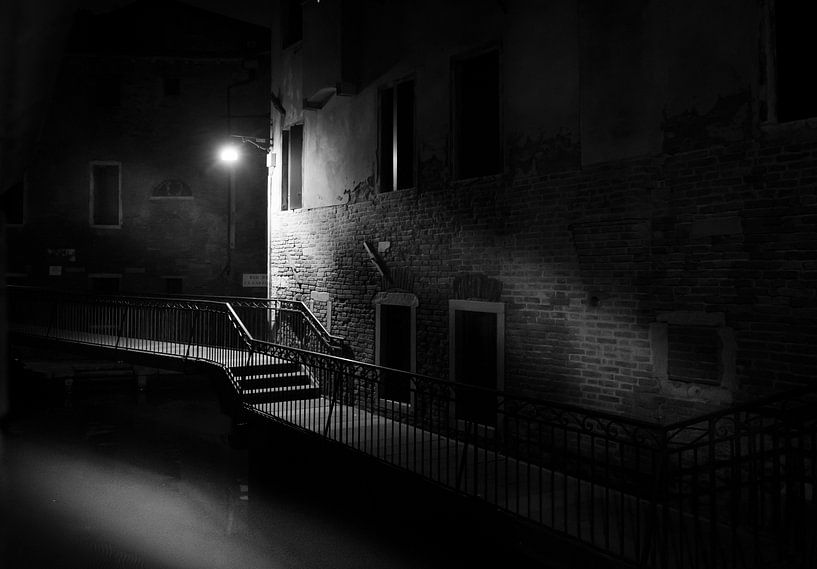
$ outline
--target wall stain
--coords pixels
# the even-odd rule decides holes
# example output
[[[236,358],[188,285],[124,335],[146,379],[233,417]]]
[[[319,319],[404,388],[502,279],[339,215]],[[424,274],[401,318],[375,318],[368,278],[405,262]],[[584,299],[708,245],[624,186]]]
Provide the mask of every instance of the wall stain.
[[[420,160],[418,164],[418,181],[417,179],[418,188],[427,189],[440,189],[450,186],[450,172],[445,162],[435,154],[432,154],[430,158],[424,160]]]
[[[374,173],[361,181],[355,182],[353,186],[345,188],[342,193],[338,198],[339,204],[352,204],[370,201],[376,197],[378,193],[376,187]]]
[[[671,154],[704,148],[715,145],[751,138],[751,125],[752,109],[750,92],[746,90],[735,94],[719,97],[711,109],[704,114],[700,114],[697,109],[688,110],[670,117],[665,110],[662,128],[664,135],[663,151]]]
[[[561,171],[579,168],[581,160],[580,145],[569,130],[562,130],[553,136],[547,136],[543,133],[533,137],[520,134],[512,135],[509,145],[508,159],[511,172],[516,175],[540,175],[555,171]]]

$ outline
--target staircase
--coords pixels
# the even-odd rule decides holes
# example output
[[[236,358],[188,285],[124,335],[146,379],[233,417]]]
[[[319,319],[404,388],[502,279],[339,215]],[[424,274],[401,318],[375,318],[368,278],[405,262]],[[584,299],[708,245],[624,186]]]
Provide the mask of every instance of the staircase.
[[[282,362],[266,364],[233,367],[229,369],[238,381],[246,402],[253,405],[274,402],[315,399],[320,398],[320,389],[297,362]]]

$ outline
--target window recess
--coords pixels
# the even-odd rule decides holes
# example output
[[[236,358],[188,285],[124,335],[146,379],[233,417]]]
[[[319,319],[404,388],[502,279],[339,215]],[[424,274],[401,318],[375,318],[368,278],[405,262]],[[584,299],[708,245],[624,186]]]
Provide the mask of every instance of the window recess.
[[[303,124],[293,125],[282,133],[281,207],[282,210],[293,209],[298,209],[302,207],[303,152],[304,131]]]
[[[96,161],[91,163],[90,174],[90,226],[104,228],[120,228],[122,215],[121,206],[121,164],[117,162],[110,162]]]
[[[455,59],[453,63],[453,106],[452,110],[454,174],[457,179],[464,179],[501,173],[503,166],[501,140],[500,107],[500,58],[498,48],[472,56]]]
[[[413,187],[416,185],[415,179],[415,98],[414,79],[409,79],[379,90],[379,168],[380,192],[386,192]]]

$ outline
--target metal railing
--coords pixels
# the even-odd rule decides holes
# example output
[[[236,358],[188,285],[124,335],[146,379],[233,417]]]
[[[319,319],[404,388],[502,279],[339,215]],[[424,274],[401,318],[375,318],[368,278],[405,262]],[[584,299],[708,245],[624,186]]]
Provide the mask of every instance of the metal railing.
[[[637,566],[659,569],[692,568],[710,569],[811,568],[817,566],[817,514],[814,491],[817,480],[817,390],[804,388],[666,427],[602,412],[454,383],[445,380],[367,364],[310,349],[308,326],[292,332],[273,331],[287,305],[265,300],[234,308],[233,301],[165,299],[54,293],[15,288],[10,290],[11,333],[97,344],[120,350],[138,350],[212,362],[225,370],[241,401],[243,410],[334,441],[502,510]],[[258,379],[245,371],[252,366],[265,366],[271,377]]]
[[[665,427],[666,477],[660,550],[665,557],[676,556],[678,567],[817,567],[817,504],[814,493],[817,482],[817,394],[813,387],[805,387]]]
[[[294,300],[225,296],[197,295],[172,295],[164,298],[189,300],[194,299],[229,303],[255,339],[301,348],[306,350],[335,355],[341,355],[343,351],[343,339],[339,336],[329,333],[320,321],[304,302]]]
[[[71,343],[105,347],[124,352],[139,352],[211,363],[223,369],[236,389],[240,389],[238,380],[231,370],[248,364],[252,356],[251,335],[229,303],[203,300],[169,299],[57,291],[9,286],[8,309],[10,331],[18,336],[29,336]]]

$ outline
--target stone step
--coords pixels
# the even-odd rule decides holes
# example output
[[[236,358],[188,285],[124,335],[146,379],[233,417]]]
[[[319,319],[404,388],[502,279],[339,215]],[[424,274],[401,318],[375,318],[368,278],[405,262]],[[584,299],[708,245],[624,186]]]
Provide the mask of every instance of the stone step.
[[[308,386],[311,384],[309,376],[303,373],[286,373],[288,374],[270,375],[248,376],[240,377],[239,382],[242,388],[246,390],[258,390],[271,389],[283,387]]]
[[[320,398],[320,389],[317,387],[287,387],[283,388],[267,390],[248,393],[244,394],[243,398],[246,403],[253,404],[288,401],[315,399]]]
[[[231,372],[237,377],[269,375],[288,373],[300,371],[300,365],[294,362],[275,362],[277,363],[230,367]]]

